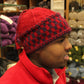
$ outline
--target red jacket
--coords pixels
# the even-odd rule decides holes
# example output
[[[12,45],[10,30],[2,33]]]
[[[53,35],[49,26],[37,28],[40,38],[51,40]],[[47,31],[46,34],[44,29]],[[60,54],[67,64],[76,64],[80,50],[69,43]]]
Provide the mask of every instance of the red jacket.
[[[51,74],[45,69],[41,67],[39,67],[35,65],[30,61],[26,55],[24,49],[23,52],[19,55],[20,59],[15,66],[12,67],[6,71],[4,75],[0,78],[0,84],[53,84],[53,80]],[[59,78],[55,84],[66,84],[66,82],[65,78],[66,80],[65,75],[65,68],[63,69],[55,69],[57,74],[59,75]]]

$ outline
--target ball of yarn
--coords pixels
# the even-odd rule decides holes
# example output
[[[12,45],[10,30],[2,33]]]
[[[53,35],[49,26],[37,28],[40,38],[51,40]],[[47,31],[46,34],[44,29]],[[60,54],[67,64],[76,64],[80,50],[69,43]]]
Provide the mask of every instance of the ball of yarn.
[[[10,23],[3,19],[1,19],[1,22],[5,24],[6,25],[9,30],[12,26]]]
[[[79,39],[76,41],[78,46],[84,46],[84,39]]]
[[[16,30],[17,25],[14,21],[12,24],[12,28],[13,26]]]
[[[79,30],[78,32],[78,36],[81,40],[81,38],[84,39],[84,30]]]
[[[17,15],[15,16],[13,16],[13,21],[17,23],[18,21],[19,16]]]
[[[77,20],[78,18],[78,13],[76,12],[70,12],[69,14],[69,18],[72,20]]]
[[[15,34],[14,33],[10,33],[9,35],[9,39],[13,40],[12,39],[12,38]]]
[[[69,40],[72,45],[76,45],[76,40],[75,40],[71,38],[69,38]]]
[[[14,34],[12,38],[12,42],[15,42],[15,38],[16,34]]]
[[[4,33],[8,33],[8,29],[6,25],[7,24],[1,23],[0,22],[1,28],[1,32]]]
[[[8,39],[4,39],[1,41],[1,45],[2,47],[12,44],[12,41]]]
[[[1,24],[0,22],[1,26],[1,35],[0,33],[1,39],[0,46],[6,46],[11,44],[14,43],[15,39],[16,28],[17,26],[17,21],[19,17],[20,16],[16,16],[8,17],[7,15],[7,19],[8,18],[12,21],[14,22],[10,24],[8,21],[8,20],[1,19]]]
[[[7,39],[9,37],[9,33],[3,34],[5,33],[0,33],[1,39]]]
[[[13,26],[10,30],[9,28],[9,32],[12,33],[16,33],[16,30]]]
[[[77,23],[77,27],[80,28],[84,28],[84,21],[78,21]]]
[[[77,32],[76,31],[72,31],[70,34],[70,37],[76,40],[78,37]]]
[[[80,21],[84,21],[84,11],[80,11],[78,14],[78,20]]]
[[[77,28],[77,22],[74,20],[69,20],[69,22],[68,22],[70,27],[75,28]]]

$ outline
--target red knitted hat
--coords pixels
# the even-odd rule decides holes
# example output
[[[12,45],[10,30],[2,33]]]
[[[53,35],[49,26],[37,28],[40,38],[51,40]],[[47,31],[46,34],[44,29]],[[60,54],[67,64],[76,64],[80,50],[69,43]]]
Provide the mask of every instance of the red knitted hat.
[[[32,53],[37,50],[43,47],[49,43],[55,40],[65,34],[71,31],[71,29],[64,18],[63,17],[62,18],[60,14],[52,11],[48,9],[44,8],[37,7],[37,8],[26,10],[21,13],[19,17],[18,24],[16,31],[16,47],[19,48],[21,48],[19,46],[22,46],[23,46],[27,54],[28,53]],[[17,39],[19,38],[20,40],[20,45],[18,46],[17,44]]]

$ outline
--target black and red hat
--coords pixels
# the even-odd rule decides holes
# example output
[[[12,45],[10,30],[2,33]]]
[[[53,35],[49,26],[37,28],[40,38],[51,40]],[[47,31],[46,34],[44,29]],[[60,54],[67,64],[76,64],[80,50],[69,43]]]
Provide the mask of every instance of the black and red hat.
[[[49,9],[37,7],[33,9],[29,9],[22,12],[19,17],[18,24],[16,31],[16,46],[19,50],[20,46],[23,46],[25,51],[27,52],[25,53],[32,53],[37,50],[45,46],[51,42],[64,35],[65,34],[70,32],[71,30],[71,29],[64,18],[58,13],[54,12]],[[20,39],[20,43],[21,44],[17,45],[17,41],[18,37]]]

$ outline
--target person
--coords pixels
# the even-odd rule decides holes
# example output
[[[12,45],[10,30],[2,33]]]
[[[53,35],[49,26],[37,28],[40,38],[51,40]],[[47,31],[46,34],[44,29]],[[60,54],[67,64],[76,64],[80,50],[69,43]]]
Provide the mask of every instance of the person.
[[[0,79],[0,84],[66,84],[65,67],[66,63],[69,58],[68,53],[72,46],[68,39],[69,34],[71,30],[71,29],[65,19],[58,13],[52,11],[52,10],[44,8],[37,7],[33,9],[28,9],[22,12],[19,17],[18,22],[17,28],[16,31],[16,45],[17,49],[21,49],[23,46],[23,49],[21,53],[19,55],[19,60],[16,65],[8,69]],[[18,40],[19,38],[19,42]]]

